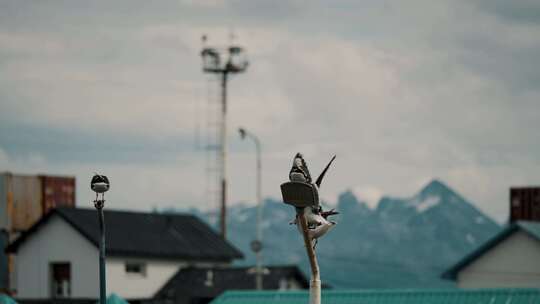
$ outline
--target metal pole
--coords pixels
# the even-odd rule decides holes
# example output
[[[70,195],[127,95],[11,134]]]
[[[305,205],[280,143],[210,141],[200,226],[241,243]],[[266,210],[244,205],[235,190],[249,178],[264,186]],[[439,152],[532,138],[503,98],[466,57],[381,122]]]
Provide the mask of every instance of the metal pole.
[[[262,183],[262,176],[261,153],[261,149],[259,139],[253,136],[256,145],[257,159],[257,208],[256,231],[256,237],[258,241],[262,244]],[[257,270],[256,273],[256,286],[257,290],[263,290],[263,280],[262,257],[262,253],[260,249],[256,254],[256,266]]]
[[[240,135],[242,139],[249,137],[254,141],[256,149],[256,199],[257,203],[256,212],[256,233],[255,240],[251,242],[252,250],[256,253],[255,281],[257,290],[263,290],[263,279],[262,256],[262,217],[262,178],[261,145],[258,137],[243,128],[239,128]]]
[[[304,242],[309,260],[311,269],[310,291],[309,304],[321,304],[321,285],[319,268],[316,256],[312,244],[311,240],[308,233],[308,227],[307,220],[302,209],[298,214],[298,219],[301,225]]]
[[[226,120],[227,108],[227,77],[228,71],[225,69],[222,73],[222,80],[221,84],[222,90],[222,118],[221,122],[222,126],[220,132],[221,145],[220,146],[221,175],[221,205],[220,222],[221,236],[226,240],[226,213],[227,191],[227,169],[226,165],[227,147],[227,124]]]
[[[106,304],[106,275],[105,270],[106,272],[105,265],[105,225],[104,220],[103,203],[101,203],[101,207],[95,207],[98,209],[98,213],[100,230],[99,256],[99,269],[100,291],[100,304]]]

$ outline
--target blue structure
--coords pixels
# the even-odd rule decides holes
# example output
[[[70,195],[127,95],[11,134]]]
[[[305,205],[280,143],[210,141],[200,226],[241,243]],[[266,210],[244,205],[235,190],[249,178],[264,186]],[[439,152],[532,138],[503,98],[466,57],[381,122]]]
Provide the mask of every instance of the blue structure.
[[[17,302],[8,296],[6,295],[0,294],[0,304],[17,304]]]
[[[322,294],[322,303],[343,304],[438,304],[442,303],[447,304],[525,304],[540,303],[540,289],[488,289],[466,290],[459,289],[437,290],[379,290],[345,291],[324,291]],[[215,304],[304,304],[308,303],[309,292],[262,292],[254,291],[248,292],[232,291],[223,294],[210,303]]]

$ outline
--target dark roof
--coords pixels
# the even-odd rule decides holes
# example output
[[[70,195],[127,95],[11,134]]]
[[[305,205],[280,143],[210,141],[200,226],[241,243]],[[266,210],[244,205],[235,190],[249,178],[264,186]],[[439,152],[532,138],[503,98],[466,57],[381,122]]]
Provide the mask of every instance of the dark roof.
[[[377,290],[360,290],[322,291],[322,303],[343,304],[372,304],[393,303],[406,304],[429,303],[462,304],[477,304],[481,303],[500,304],[527,304],[540,302],[540,289],[507,289],[454,289],[438,290],[434,289],[386,290],[381,289]],[[228,291],[210,303],[213,304],[250,304],[254,303],[261,304],[301,304],[308,303],[309,299],[309,293],[305,291],[288,291],[284,292],[258,291]]]
[[[192,267],[181,269],[156,293],[155,298],[161,298],[192,297],[213,298],[228,290],[247,290],[256,288],[255,281],[255,275],[249,271],[251,267],[223,267],[201,268]],[[305,289],[309,287],[309,281],[299,269],[296,265],[287,265],[285,266],[265,266],[270,272],[263,277],[263,289],[270,290],[278,290],[280,287],[280,282],[282,278],[294,278]],[[209,272],[211,272],[211,285],[206,283],[209,279]]]
[[[232,245],[219,236],[214,230],[195,216],[186,214],[166,214],[105,210],[106,237],[107,255],[114,256],[153,257],[158,258],[229,261],[235,258],[243,258],[242,253]],[[35,232],[48,222],[54,216],[58,216],[63,219],[98,248],[99,230],[97,212],[93,209],[65,208],[58,208],[49,213],[41,219],[15,241],[6,248],[11,252],[16,252],[21,245]]]
[[[517,231],[522,231],[526,233],[536,240],[540,241],[540,222],[517,221],[509,225],[493,237],[484,243],[467,255],[457,263],[442,274],[442,278],[453,280],[457,278],[457,273],[470,264],[475,260],[494,247],[506,239]]]

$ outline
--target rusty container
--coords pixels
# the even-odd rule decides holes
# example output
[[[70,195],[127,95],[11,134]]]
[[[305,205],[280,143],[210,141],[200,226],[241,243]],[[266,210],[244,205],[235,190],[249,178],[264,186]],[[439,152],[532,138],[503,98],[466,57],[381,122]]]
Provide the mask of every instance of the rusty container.
[[[510,189],[510,222],[521,220],[532,221],[540,221],[540,187],[514,187]]]
[[[42,192],[41,181],[37,176],[23,175],[16,175],[9,173],[3,173],[1,178],[3,183],[2,191],[0,194],[0,203],[8,218],[2,222],[3,228],[10,232],[18,232],[26,230],[40,218],[43,213],[42,204]]]
[[[75,205],[76,192],[75,177],[67,176],[60,176],[40,175],[39,178],[41,180],[42,192],[42,206],[43,214],[45,214],[52,209],[59,207],[74,207]]]

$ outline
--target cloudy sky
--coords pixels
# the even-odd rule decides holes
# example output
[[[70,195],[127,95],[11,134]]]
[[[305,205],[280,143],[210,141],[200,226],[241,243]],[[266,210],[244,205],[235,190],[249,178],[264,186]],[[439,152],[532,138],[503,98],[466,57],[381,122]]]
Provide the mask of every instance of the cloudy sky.
[[[248,48],[250,62],[249,71],[230,80],[229,92],[230,201],[251,203],[255,196],[253,143],[241,141],[235,129],[242,125],[259,136],[264,146],[264,196],[279,197],[279,184],[286,179],[293,153],[303,151],[313,172],[318,172],[334,152],[338,157],[321,192],[323,197],[333,202],[344,189],[351,189],[373,206],[380,195],[409,197],[432,178],[439,178],[501,222],[507,217],[508,187],[540,183],[540,1],[263,1],[259,0],[95,1],[0,1],[0,170],[28,173],[70,174],[78,177],[78,205],[89,205],[92,196],[87,183],[95,170],[112,178],[109,207],[146,210],[164,206],[215,208],[207,193],[206,154],[201,148],[208,119],[218,84],[200,71],[201,34],[208,34],[210,44],[225,45],[234,32],[235,42]]]

